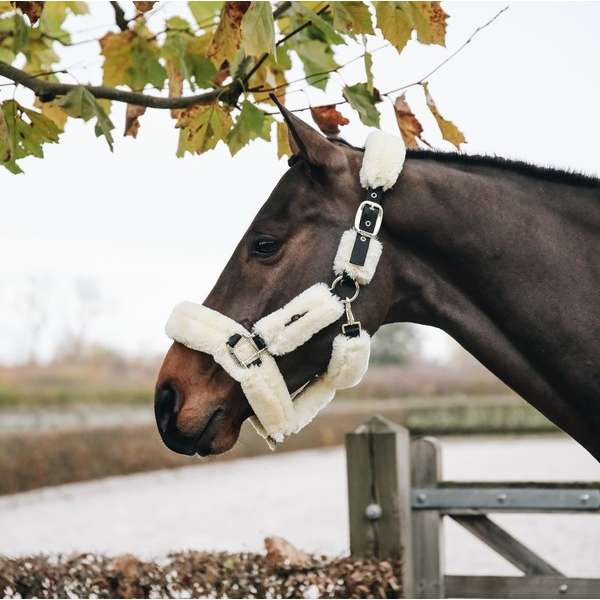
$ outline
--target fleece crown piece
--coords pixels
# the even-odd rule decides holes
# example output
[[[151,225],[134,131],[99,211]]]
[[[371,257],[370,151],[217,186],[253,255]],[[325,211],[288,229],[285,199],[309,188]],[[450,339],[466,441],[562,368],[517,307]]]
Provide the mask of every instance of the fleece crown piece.
[[[360,286],[369,284],[375,274],[384,247],[377,238],[383,219],[383,192],[394,185],[402,169],[406,153],[402,139],[377,130],[368,135],[360,175],[360,182],[367,192],[367,199],[361,203],[357,211],[354,226],[342,234],[333,263],[333,272],[336,277],[332,285],[317,283],[302,292],[281,308],[261,318],[249,329],[232,319],[201,304],[184,301],[174,308],[166,326],[167,336],[190,348],[210,355],[241,387],[254,412],[250,422],[271,447],[306,426],[334,397],[336,390],[351,387],[359,383],[368,367],[370,348],[370,336],[352,314],[351,303],[358,295]],[[293,352],[322,330],[343,318],[341,332],[333,339],[331,356],[326,372],[308,382],[292,395],[289,391],[275,358]],[[342,280],[352,280],[356,291],[352,298],[340,297],[335,288]]]

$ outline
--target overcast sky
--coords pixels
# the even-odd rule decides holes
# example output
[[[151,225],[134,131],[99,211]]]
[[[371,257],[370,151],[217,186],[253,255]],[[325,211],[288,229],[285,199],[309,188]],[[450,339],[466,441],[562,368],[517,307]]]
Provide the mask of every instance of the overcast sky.
[[[68,312],[71,281],[82,277],[95,283],[102,292],[105,311],[94,323],[90,335],[95,339],[132,353],[161,351],[169,345],[162,328],[172,306],[182,299],[203,300],[247,226],[287,166],[276,159],[274,146],[258,141],[232,159],[224,145],[203,156],[176,158],[177,133],[167,112],[153,110],[142,117],[138,140],[121,137],[125,108],[115,105],[111,116],[117,128],[114,154],[109,152],[104,140],[93,137],[92,125],[71,120],[59,145],[47,146],[45,160],[30,158],[21,162],[26,174],[18,176],[0,171],[0,361],[18,360],[24,350],[22,312],[17,309],[24,282],[34,278],[47,292],[53,316]],[[491,26],[480,33],[467,48],[430,79],[430,89],[443,115],[457,123],[468,139],[463,152],[493,154],[599,174],[600,38],[600,2],[538,3],[515,3]],[[382,92],[419,78],[440,62],[506,4],[493,2],[478,3],[444,2],[449,19],[446,49],[411,42],[400,56],[390,47],[374,52],[375,83]],[[326,95],[314,89],[289,95],[290,108],[341,100],[341,85],[364,80],[361,61],[356,62],[331,79]],[[72,76],[63,80],[98,83],[101,78],[97,43],[90,43],[63,51]],[[73,19],[77,30],[99,27],[73,37],[82,40],[105,31],[114,18],[107,3],[94,3],[90,17]],[[421,90],[410,90],[407,95],[426,127],[426,137],[441,149],[450,149],[441,140],[424,108]],[[352,122],[341,131],[350,142],[361,146],[368,131],[346,105],[341,110]],[[187,10],[184,3],[162,2],[163,7],[152,21],[157,31],[163,18]],[[390,102],[380,104],[383,129],[397,131]],[[443,336],[428,335],[428,352],[443,355],[446,345]],[[360,46],[339,53],[342,61],[362,53]],[[12,97],[12,87],[0,87],[0,100]],[[50,332],[41,349],[45,352],[55,340]],[[373,39],[370,47],[379,48],[385,42]],[[18,91],[17,98],[28,99],[27,92]]]

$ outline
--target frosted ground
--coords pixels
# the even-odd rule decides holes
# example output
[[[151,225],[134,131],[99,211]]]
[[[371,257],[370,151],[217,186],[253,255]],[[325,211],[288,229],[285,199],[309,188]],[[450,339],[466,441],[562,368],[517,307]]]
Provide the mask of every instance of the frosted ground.
[[[114,554],[132,552],[145,557],[159,557],[174,549],[239,550],[261,550],[263,537],[274,534],[283,536],[305,550],[337,555],[348,551],[344,450],[336,448],[271,455],[108,479],[39,490],[0,498],[0,554],[16,555],[41,552],[93,551]],[[474,437],[443,439],[444,477],[459,479],[583,479],[600,480],[600,465],[575,442],[559,436],[483,438]],[[503,515],[493,517],[567,575],[600,576],[600,563],[597,552],[600,539],[600,515]],[[452,522],[446,523],[446,570],[450,573],[515,574],[519,572]]]

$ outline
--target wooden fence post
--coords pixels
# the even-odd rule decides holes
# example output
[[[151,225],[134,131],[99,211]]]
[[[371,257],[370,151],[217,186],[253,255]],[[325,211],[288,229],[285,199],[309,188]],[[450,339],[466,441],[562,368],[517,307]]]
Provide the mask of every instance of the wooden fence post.
[[[414,571],[414,598],[445,598],[444,581],[444,558],[442,518],[438,510],[412,510],[413,557]],[[441,450],[439,444],[435,438],[425,437],[412,441],[411,446],[411,487],[416,488],[429,488],[436,487],[441,477]],[[416,502],[420,502],[417,496]]]
[[[402,562],[403,597],[414,598],[411,521],[410,472],[410,443],[408,430],[376,415],[357,428],[354,432],[346,434],[346,445],[351,555],[356,556],[371,556],[379,558],[400,558]]]

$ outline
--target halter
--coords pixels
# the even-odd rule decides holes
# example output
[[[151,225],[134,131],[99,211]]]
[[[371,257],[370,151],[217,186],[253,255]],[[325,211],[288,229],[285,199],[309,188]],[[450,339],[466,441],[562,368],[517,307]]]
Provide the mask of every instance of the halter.
[[[166,325],[166,333],[172,339],[190,348],[210,355],[234,379],[240,383],[243,391],[254,412],[251,423],[272,449],[286,437],[301,430],[331,401],[337,390],[355,386],[360,382],[368,367],[370,348],[370,336],[353,316],[351,304],[359,295],[360,287],[369,284],[375,273],[382,251],[382,244],[377,238],[383,219],[383,193],[394,185],[404,164],[406,149],[401,138],[373,130],[367,138],[360,174],[361,186],[366,189],[366,199],[358,206],[353,227],[342,234],[333,263],[334,280],[332,284],[317,283],[302,292],[281,308],[261,318],[249,329],[219,312],[197,303],[183,302],[174,307]],[[325,373],[312,379],[291,395],[275,358],[292,352],[312,338],[318,332],[342,318],[341,331],[333,340],[331,357]],[[354,293],[350,295],[340,292],[344,284],[354,285]]]

